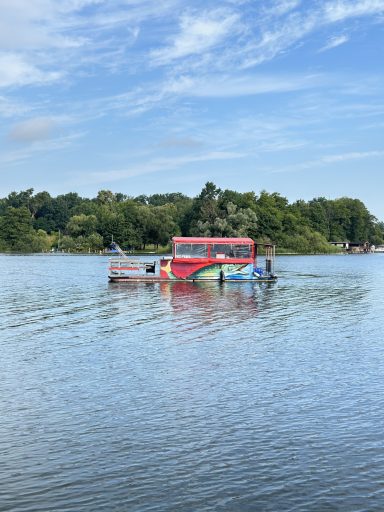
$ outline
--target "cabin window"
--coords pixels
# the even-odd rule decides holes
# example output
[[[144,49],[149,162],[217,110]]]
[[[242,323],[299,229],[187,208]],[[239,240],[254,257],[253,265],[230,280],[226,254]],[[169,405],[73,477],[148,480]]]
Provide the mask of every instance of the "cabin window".
[[[217,259],[234,257],[233,253],[232,246],[231,244],[212,244],[211,249],[211,253],[210,251],[211,258],[217,258]]]
[[[177,243],[175,249],[175,258],[208,258],[208,244],[195,244]]]
[[[226,258],[252,258],[252,249],[251,245],[247,244],[212,244],[210,254],[211,258],[221,259]]]
[[[252,256],[252,249],[250,245],[249,245],[243,244],[245,245],[233,245],[233,249],[235,256],[235,258],[251,258]]]

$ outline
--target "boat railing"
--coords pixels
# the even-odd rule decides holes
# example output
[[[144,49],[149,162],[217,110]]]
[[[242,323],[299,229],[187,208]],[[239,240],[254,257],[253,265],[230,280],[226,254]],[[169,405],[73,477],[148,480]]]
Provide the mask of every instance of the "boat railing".
[[[124,258],[128,258],[127,254],[123,251],[123,250],[116,242],[112,242],[110,245],[110,247],[112,250],[117,252],[120,256]]]

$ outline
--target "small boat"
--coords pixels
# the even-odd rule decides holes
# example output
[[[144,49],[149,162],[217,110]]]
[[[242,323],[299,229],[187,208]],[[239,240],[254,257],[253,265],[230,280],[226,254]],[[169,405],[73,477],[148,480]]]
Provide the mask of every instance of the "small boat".
[[[163,257],[156,261],[150,262],[131,259],[116,243],[112,244],[119,253],[119,257],[110,258],[109,271],[108,277],[111,282],[133,282],[142,281],[151,282],[174,281],[248,281],[271,282],[276,281],[277,277],[274,272],[275,246],[271,244],[264,244],[265,256],[265,268],[257,267],[257,256],[259,244],[255,243],[251,238],[218,238],[196,237],[173,237],[172,242],[172,256]]]

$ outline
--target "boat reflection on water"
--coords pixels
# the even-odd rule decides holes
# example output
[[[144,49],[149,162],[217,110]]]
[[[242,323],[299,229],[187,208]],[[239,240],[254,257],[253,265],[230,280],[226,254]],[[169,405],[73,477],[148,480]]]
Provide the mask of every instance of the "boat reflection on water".
[[[272,283],[226,283],[220,284],[216,282],[176,282],[174,283],[159,283],[161,298],[169,303],[178,321],[188,318],[189,322],[199,322],[205,324],[215,323],[219,321],[227,324],[239,322],[258,315],[260,307],[266,308],[270,290],[276,286]]]
[[[242,324],[257,317],[261,311],[264,315],[273,305],[277,283],[233,282],[220,283],[216,281],[208,281],[194,282],[167,281],[158,283],[114,283],[108,287],[109,294],[113,295],[112,301],[115,319],[119,317],[119,321],[123,323],[129,319],[130,326],[140,318],[140,323],[149,323],[156,322],[159,328],[172,325],[172,332],[174,328],[178,333],[190,331],[198,331],[215,333],[227,328]]]

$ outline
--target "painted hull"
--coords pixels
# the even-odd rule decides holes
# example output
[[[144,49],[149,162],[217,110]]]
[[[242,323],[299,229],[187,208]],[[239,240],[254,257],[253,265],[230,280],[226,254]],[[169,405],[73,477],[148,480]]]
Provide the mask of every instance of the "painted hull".
[[[156,274],[134,273],[135,267],[123,267],[123,270],[115,274],[110,273],[109,278],[111,282],[146,282],[201,281],[224,281],[241,282],[245,281],[260,282],[272,282],[277,280],[276,276],[264,272],[260,273],[255,273],[253,264],[223,263],[186,263],[174,262],[171,260],[160,260],[160,274]]]
[[[172,260],[165,260],[160,262],[160,276],[166,279],[175,280],[173,279],[192,280],[252,280],[254,276],[253,273],[253,265],[249,263],[230,263],[204,262],[192,263],[176,262]]]

